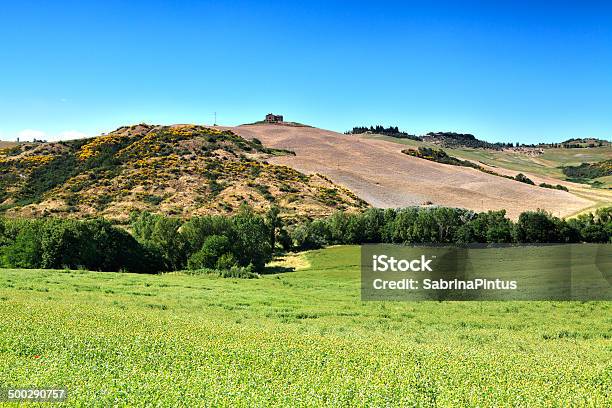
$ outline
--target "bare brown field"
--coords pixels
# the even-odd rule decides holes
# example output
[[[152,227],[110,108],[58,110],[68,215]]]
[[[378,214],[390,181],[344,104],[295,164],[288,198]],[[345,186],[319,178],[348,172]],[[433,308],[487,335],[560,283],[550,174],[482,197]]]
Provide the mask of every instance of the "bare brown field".
[[[276,124],[238,125],[230,129],[248,139],[257,138],[270,147],[293,150],[297,155],[273,157],[268,160],[272,163],[287,165],[306,173],[320,173],[351,190],[374,207],[388,208],[430,204],[466,208],[478,211],[506,209],[509,217],[516,218],[522,211],[544,209],[558,216],[569,216],[594,205],[593,201],[567,192],[542,188],[484,173],[474,169],[445,165],[401,154],[402,145],[382,140],[346,135],[317,128],[288,126]]]
[[[13,147],[14,146],[18,144],[16,142],[8,141],[4,141],[0,140],[0,149]]]
[[[567,213],[563,216],[575,216],[583,213],[592,212],[601,207],[606,207],[612,205],[612,191],[605,189],[598,189],[585,184],[576,183],[536,173],[526,171],[522,172],[537,185],[541,183],[547,183],[553,185],[559,184],[567,187],[572,195],[582,198],[591,202],[590,206],[581,208],[572,213]],[[492,167],[480,162],[476,162],[470,159],[470,161],[496,173],[509,176],[514,176],[518,173],[514,170],[507,169],[499,166]]]

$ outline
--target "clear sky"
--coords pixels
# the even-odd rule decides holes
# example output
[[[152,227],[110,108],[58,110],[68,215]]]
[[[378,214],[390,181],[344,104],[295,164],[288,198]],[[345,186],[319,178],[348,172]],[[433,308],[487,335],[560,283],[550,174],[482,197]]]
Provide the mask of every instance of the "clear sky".
[[[215,110],[220,124],[233,125],[260,120],[268,111],[285,115],[285,119],[343,132],[356,125],[395,125],[414,134],[443,130],[469,132],[484,140],[517,142],[558,141],[573,137],[593,136],[608,139],[612,138],[612,7],[609,2],[552,2],[485,1],[481,2],[337,1],[112,1],[3,2],[0,11],[0,140],[37,136],[52,139],[99,134],[128,123],[212,123]]]

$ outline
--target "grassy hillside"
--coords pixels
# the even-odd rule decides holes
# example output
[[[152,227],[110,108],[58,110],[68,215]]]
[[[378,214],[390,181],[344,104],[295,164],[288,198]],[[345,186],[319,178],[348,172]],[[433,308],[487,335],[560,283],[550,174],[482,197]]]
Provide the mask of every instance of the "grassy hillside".
[[[604,182],[599,180],[612,176],[612,159],[593,163],[583,163],[578,166],[563,166],[563,173],[571,180],[583,183],[590,184],[594,182],[598,185]]]
[[[475,149],[449,149],[449,152],[465,158],[478,161],[489,165],[506,168],[511,170],[529,172],[537,175],[553,177],[562,180],[566,178],[560,167],[578,165],[582,163],[591,163],[601,161],[612,158],[612,149],[608,147],[587,148],[581,148],[569,149],[563,148],[555,148],[545,149],[542,155],[535,156],[517,152],[503,151],[499,152],[495,151]]]
[[[610,324],[601,317],[609,314],[610,302],[361,302],[359,292],[359,247],[336,247],[292,257],[280,264],[298,267],[298,271],[248,281],[178,274],[142,275],[77,271],[0,270],[0,375],[3,385],[29,386],[51,384],[68,388],[70,404],[88,406],[133,405],[288,406],[604,406],[610,392]]]
[[[75,217],[83,217],[99,215],[121,220],[127,218],[131,210],[144,210],[182,216],[217,213],[232,213],[245,202],[262,211],[273,204],[278,205],[285,216],[296,217],[330,214],[334,209],[351,209],[363,207],[367,205],[347,190],[337,186],[323,176],[302,174],[288,167],[268,164],[265,160],[274,155],[292,153],[287,151],[269,149],[256,141],[248,141],[229,131],[221,131],[193,125],[159,126],[138,125],[120,128],[109,134],[90,139],[39,144],[22,144],[0,150],[0,210],[10,215],[37,216],[54,214]]]

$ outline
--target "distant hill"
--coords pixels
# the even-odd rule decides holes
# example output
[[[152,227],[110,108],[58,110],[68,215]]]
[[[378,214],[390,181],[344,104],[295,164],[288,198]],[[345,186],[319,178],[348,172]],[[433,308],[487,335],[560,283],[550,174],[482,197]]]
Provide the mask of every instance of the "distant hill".
[[[453,132],[430,132],[421,137],[423,141],[431,143],[437,144],[443,147],[454,148],[460,147],[479,148],[499,150],[503,148],[508,148],[512,147],[512,143],[492,143],[477,139],[474,135],[470,134],[457,133]]]
[[[366,207],[366,203],[347,190],[334,184],[324,176],[303,174],[287,166],[268,164],[266,158],[292,153],[287,151],[270,149],[255,140],[246,140],[229,130],[219,130],[193,125],[156,126],[141,124],[122,127],[108,134],[93,138],[61,142],[13,145],[0,150],[0,213],[11,216],[33,216],[56,215],[82,218],[101,215],[118,220],[125,220],[131,210],[144,210],[186,217],[200,214],[233,213],[245,202],[262,212],[274,204],[279,206],[283,215],[290,218],[326,215],[337,209],[354,209]]]
[[[418,141],[422,141],[421,137],[416,136],[400,130],[397,126],[390,126],[386,128],[380,125],[367,127],[368,126],[353,127],[353,129],[344,134],[376,134],[388,136],[397,138],[402,139],[408,139]]]
[[[499,150],[503,148],[512,147],[512,143],[491,143],[477,139],[474,135],[451,132],[430,132],[424,135],[419,136],[402,131],[396,126],[385,127],[380,125],[375,126],[356,126],[344,134],[362,135],[360,134],[377,134],[402,139],[408,139],[416,141],[422,141],[439,145],[443,147],[455,148],[459,147],[482,148]]]
[[[543,149],[552,148],[583,148],[612,147],[612,143],[603,139],[591,138],[572,138],[560,143],[514,144],[511,142],[497,142],[493,143],[478,139],[472,134],[447,131],[441,132],[430,132],[424,135],[417,136],[401,130],[396,126],[385,127],[380,125],[375,126],[357,126],[344,133],[357,135],[364,134],[377,134],[402,139],[407,139],[429,143],[438,145],[445,148],[469,148],[499,150],[510,150],[530,154],[543,154]]]
[[[560,143],[559,147],[570,148],[592,148],[597,147],[612,146],[612,142],[601,139],[593,138],[572,138]]]

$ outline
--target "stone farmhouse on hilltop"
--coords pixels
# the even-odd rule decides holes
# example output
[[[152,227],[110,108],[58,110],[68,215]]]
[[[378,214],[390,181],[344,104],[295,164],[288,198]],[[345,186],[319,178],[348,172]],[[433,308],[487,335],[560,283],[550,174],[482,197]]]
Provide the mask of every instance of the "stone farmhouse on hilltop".
[[[283,122],[283,115],[276,115],[272,113],[270,113],[265,116],[265,122],[270,123],[276,123]]]

